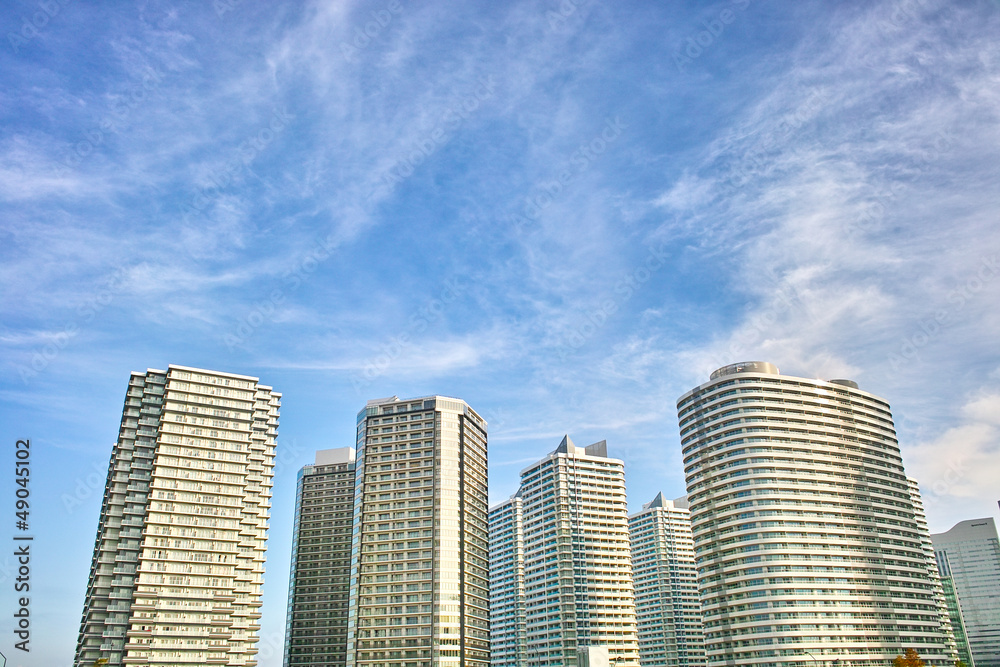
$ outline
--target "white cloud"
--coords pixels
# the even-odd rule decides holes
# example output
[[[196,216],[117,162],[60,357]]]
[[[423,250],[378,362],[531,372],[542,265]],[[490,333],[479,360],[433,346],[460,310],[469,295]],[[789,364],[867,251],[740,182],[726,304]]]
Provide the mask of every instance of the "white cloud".
[[[997,483],[1000,478],[1000,393],[982,393],[966,402],[954,420],[954,425],[936,436],[904,448],[904,463],[908,474],[918,480],[933,533],[946,530],[959,520],[992,514],[1000,497],[1000,488]]]
[[[699,208],[708,203],[712,194],[712,182],[684,172],[682,177],[667,191],[654,200],[654,205],[672,208],[681,211],[687,211]]]

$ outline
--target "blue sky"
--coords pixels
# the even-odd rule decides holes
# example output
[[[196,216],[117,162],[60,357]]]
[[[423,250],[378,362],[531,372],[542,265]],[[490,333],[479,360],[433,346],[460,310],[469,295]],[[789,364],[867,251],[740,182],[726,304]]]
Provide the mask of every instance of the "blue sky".
[[[761,358],[796,376],[851,379],[892,403],[907,471],[922,483],[932,531],[997,512],[1000,472],[1000,205],[1000,4],[992,1],[615,3],[598,0],[482,3],[393,1],[309,3],[97,2],[7,2],[0,15],[0,274],[2,285],[0,416],[6,440],[33,439],[34,649],[25,665],[70,665],[75,645],[108,456],[117,431],[129,371],[180,364],[254,375],[284,394],[266,581],[262,666],[280,665],[295,473],[319,449],[353,444],[355,415],[369,397],[445,394],[464,398],[489,420],[491,502],[514,492],[520,469],[555,448],[566,432],[580,445],[607,438],[610,452],[626,461],[630,506],[684,493],[674,401],[725,363]],[[0,564],[4,610],[12,608],[9,563]]]

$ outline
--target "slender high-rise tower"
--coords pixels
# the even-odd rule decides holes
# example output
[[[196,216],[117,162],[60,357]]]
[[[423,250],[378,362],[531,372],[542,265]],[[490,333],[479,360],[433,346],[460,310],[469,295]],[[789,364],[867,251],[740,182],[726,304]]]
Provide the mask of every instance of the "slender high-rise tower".
[[[931,535],[933,546],[941,574],[951,578],[963,616],[969,645],[976,667],[1000,667],[1000,542],[993,517],[962,521],[946,532]]]
[[[487,423],[462,400],[438,396],[402,400],[393,398],[370,401],[358,414],[357,453],[347,657],[349,667],[488,667],[489,661],[487,502]]]
[[[92,665],[103,658],[107,665],[256,665],[261,596],[280,396],[253,377],[170,365],[167,369],[131,374],[118,439],[112,451],[75,661],[75,665]]]
[[[945,653],[956,658],[959,656],[958,648],[947,600],[945,596],[943,583],[941,582],[921,496],[918,481],[908,476],[907,480],[911,502],[914,509],[914,518],[920,538],[927,578],[935,584],[932,592],[941,621],[941,628],[946,637],[945,648]]]
[[[629,517],[633,576],[635,586],[640,658],[643,667],[703,667],[706,663],[689,506],[686,497],[668,500],[660,493],[638,512]]]
[[[780,375],[772,363],[748,362],[720,368],[708,382],[682,395],[677,403],[699,578],[708,665],[828,667],[881,667],[910,647],[931,665],[952,665],[957,658],[940,582],[929,562],[926,527],[903,468],[888,403],[847,380],[824,381]]]
[[[954,583],[951,577],[942,575],[941,582],[952,627],[959,659],[968,667],[976,667],[969,645],[961,605],[954,587]]]
[[[303,466],[298,475],[292,542],[292,550],[285,638],[284,666],[313,665],[344,665],[346,658],[346,651],[355,474],[355,449],[350,447],[317,451],[314,464]]]
[[[489,510],[490,619],[491,667],[524,667],[527,663],[525,573],[523,509],[520,493],[518,493]]]
[[[522,471],[520,493],[523,506],[524,581],[527,664],[536,667],[583,667],[605,663],[622,667],[638,667],[639,661],[623,460],[609,458],[605,441],[579,448],[566,435],[554,452]]]

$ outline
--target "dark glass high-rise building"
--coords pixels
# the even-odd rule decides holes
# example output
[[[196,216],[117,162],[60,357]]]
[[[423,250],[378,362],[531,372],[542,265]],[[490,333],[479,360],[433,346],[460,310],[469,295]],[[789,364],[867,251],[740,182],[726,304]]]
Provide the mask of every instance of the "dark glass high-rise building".
[[[947,607],[952,626],[959,658],[968,667],[976,667],[969,645],[961,605],[954,587],[954,582],[950,576],[942,576],[941,581]]]
[[[285,640],[284,665],[288,667],[300,665],[343,665],[346,660],[347,629],[355,475],[355,448],[347,447],[317,451],[314,464],[304,466],[299,472],[297,484]]]
[[[464,401],[439,395],[403,400],[396,397],[371,401],[357,415],[357,458],[347,650],[348,667],[489,667],[489,624],[487,513],[487,423]]]

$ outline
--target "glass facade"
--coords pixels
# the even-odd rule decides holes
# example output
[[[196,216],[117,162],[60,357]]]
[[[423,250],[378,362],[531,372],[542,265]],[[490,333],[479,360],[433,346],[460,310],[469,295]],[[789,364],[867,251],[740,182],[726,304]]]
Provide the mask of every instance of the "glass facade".
[[[346,649],[355,473],[355,452],[353,447],[318,451],[315,464],[303,467],[298,476],[286,625],[284,665],[343,665],[346,660]]]
[[[989,518],[961,521],[948,531],[931,536],[939,570],[943,576],[951,578],[961,609],[970,650],[977,667],[1000,667],[1000,544],[994,519]]]
[[[942,576],[941,581],[956,643],[959,659],[968,667],[975,667],[975,662],[972,657],[965,629],[965,625],[960,603],[957,596],[952,579],[948,576]]]

